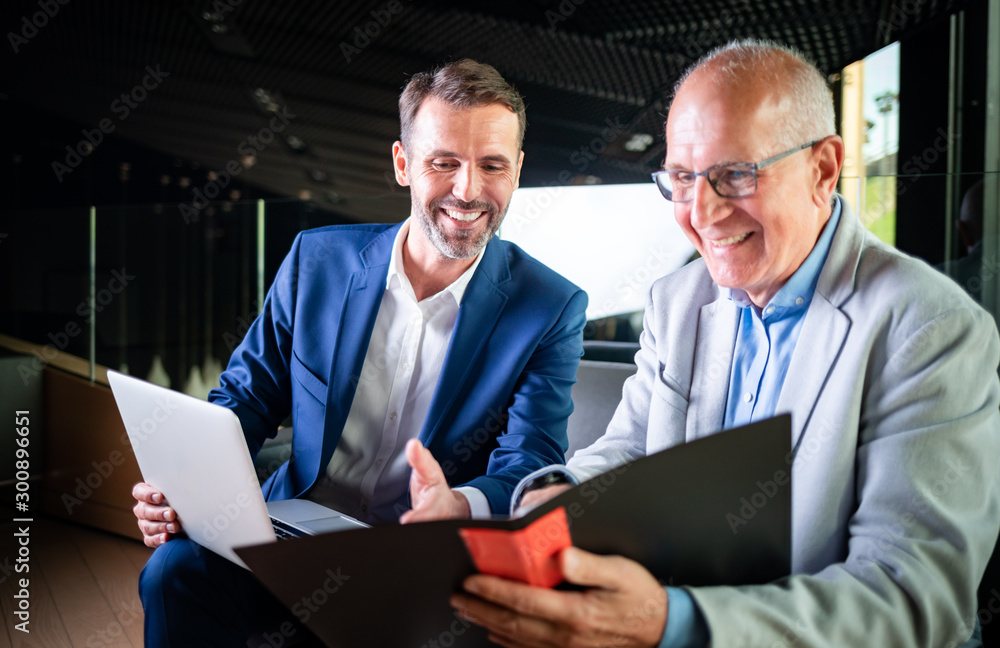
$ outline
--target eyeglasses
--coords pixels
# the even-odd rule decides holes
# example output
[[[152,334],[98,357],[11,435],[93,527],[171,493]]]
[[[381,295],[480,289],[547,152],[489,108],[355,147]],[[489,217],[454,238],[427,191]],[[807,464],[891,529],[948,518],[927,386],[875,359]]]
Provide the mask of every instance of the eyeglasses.
[[[821,140],[815,140],[789,150],[757,163],[737,163],[716,166],[700,172],[677,170],[663,170],[652,173],[652,177],[664,198],[672,202],[688,202],[694,200],[696,177],[704,176],[716,193],[722,198],[741,198],[753,195],[757,189],[757,171],[800,151],[812,147]]]

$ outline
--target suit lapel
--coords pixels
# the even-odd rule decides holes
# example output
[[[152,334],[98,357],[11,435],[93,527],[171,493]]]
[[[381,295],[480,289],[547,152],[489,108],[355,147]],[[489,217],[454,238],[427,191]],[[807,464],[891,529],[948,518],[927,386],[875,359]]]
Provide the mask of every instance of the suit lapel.
[[[820,274],[812,301],[803,323],[776,408],[775,414],[787,412],[792,414],[792,449],[794,453],[835,363],[846,340],[851,322],[839,307],[854,293],[857,269],[863,247],[866,232],[844,198],[838,198],[841,206],[840,219],[826,260]]]
[[[722,297],[702,307],[699,316],[691,394],[686,421],[686,437],[688,441],[715,433],[723,427],[739,314],[739,307],[727,297]]]
[[[321,465],[326,465],[338,443],[355,395],[374,325],[383,296],[394,241],[401,225],[388,229],[369,243],[359,254],[362,267],[350,275],[343,305],[340,311],[329,382],[325,420],[325,429],[331,433],[324,435]]]
[[[487,246],[480,264],[469,283],[464,294],[452,336],[435,390],[420,436],[425,446],[429,446],[440,426],[445,413],[449,411],[471,367],[475,366],[485,344],[489,339],[508,299],[508,295],[498,287],[511,278],[503,245],[495,236]]]
[[[775,414],[789,412],[792,416],[792,431],[791,448],[795,450],[846,339],[851,324],[846,315],[819,294],[815,294],[805,317],[777,403]]]

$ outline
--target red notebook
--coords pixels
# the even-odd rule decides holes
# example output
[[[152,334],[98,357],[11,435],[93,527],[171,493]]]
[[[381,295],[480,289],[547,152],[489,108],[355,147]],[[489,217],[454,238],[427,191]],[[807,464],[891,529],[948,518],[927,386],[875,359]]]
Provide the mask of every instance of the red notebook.
[[[521,581],[535,586],[552,587],[564,580],[557,562],[559,552],[572,545],[565,508],[559,507],[539,518],[523,529],[513,531],[477,528],[463,528],[459,532],[479,572]]]

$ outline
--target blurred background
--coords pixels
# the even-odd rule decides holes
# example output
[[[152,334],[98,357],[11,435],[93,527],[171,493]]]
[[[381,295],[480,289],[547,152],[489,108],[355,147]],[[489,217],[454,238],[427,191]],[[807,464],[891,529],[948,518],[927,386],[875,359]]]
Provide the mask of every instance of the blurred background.
[[[984,162],[998,144],[988,133],[988,77],[989,3],[954,0],[707,0],[699,3],[579,0],[496,3],[393,2],[20,0],[3,4],[1,23],[5,29],[0,96],[4,129],[0,153],[0,334],[41,344],[196,394],[206,393],[260,307],[264,293],[296,232],[331,223],[400,221],[409,214],[408,192],[392,179],[390,149],[398,134],[397,96],[410,74],[465,56],[492,64],[523,93],[529,106],[523,177],[502,233],[586,288],[591,296],[589,339],[637,341],[645,295],[653,280],[687,261],[693,252],[648,178],[664,158],[663,125],[673,85],[681,71],[709,49],[737,36],[769,38],[799,47],[828,75],[849,153],[840,187],[875,235],[953,273],[979,299],[985,282],[995,287],[996,254],[982,256],[984,230],[995,227],[996,194],[987,194],[991,217],[982,223],[983,199],[969,205],[968,227],[960,228],[963,197],[995,169]]]

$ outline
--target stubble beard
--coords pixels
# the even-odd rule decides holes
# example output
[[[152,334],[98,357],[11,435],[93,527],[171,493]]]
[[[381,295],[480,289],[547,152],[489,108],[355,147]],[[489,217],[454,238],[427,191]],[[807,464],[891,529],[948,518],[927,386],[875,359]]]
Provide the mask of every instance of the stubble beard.
[[[449,200],[446,205],[443,199],[432,201],[428,206],[416,205],[415,213],[417,222],[425,235],[439,253],[450,259],[468,259],[478,255],[497,231],[507,211],[507,205],[501,211],[497,206],[484,201],[475,201],[469,202]],[[486,227],[479,232],[475,230],[453,232],[451,237],[446,235],[444,227],[438,222],[437,215],[442,208],[470,211],[482,211],[486,213],[480,219],[487,218]],[[445,215],[440,218],[450,218]]]

